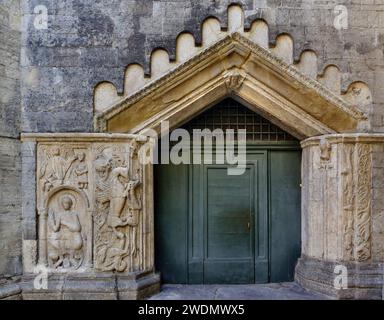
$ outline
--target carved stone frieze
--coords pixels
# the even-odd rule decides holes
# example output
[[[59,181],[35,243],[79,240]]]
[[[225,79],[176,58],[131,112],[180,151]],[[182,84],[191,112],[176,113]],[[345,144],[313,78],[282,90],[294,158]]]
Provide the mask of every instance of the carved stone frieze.
[[[371,183],[371,146],[367,144],[362,144],[358,143],[356,147],[357,159],[357,170],[356,211],[356,224],[355,228],[356,232],[356,239],[355,258],[359,261],[367,261],[371,256]]]
[[[349,260],[353,260],[354,232],[354,209],[355,203],[354,180],[354,165],[353,161],[354,157],[354,150],[353,145],[346,145],[342,151],[342,166],[343,168],[341,172],[342,178],[342,193],[343,223],[343,235],[344,251],[345,257]]]
[[[345,256],[348,260],[365,261],[370,258],[371,245],[370,241],[371,229],[371,148],[369,144],[361,144],[359,143],[355,145],[351,144],[347,144],[343,147],[342,152],[343,156],[342,163],[343,168],[341,173],[342,177],[343,191],[342,197],[343,201],[343,223],[344,229],[343,231]]]

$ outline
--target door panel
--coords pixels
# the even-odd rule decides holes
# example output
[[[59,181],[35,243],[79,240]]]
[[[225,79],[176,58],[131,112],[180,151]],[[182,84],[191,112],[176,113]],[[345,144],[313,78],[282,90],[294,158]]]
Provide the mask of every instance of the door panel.
[[[301,157],[300,152],[294,151],[270,151],[270,214],[271,218],[270,229],[270,240],[271,238],[270,251],[271,260],[270,267],[270,282],[292,281],[294,277],[294,269],[296,262],[300,255],[301,245],[300,235],[301,231],[300,217],[301,213],[300,209],[301,197],[300,183]]]
[[[161,271],[162,281],[166,283],[187,283],[188,278],[187,265],[187,257],[188,253],[187,244],[187,236],[188,230],[187,226],[188,208],[185,204],[188,204],[188,165],[177,165],[169,164],[167,165],[156,165],[154,170],[155,182],[154,190],[155,200],[155,214],[154,218],[155,232],[155,243],[156,247],[155,254],[155,259],[156,269]]]
[[[204,177],[206,182],[204,195],[206,231],[205,240],[204,277],[204,283],[249,283],[254,281],[254,276],[253,272],[254,266],[253,232],[251,230],[251,222],[253,218],[254,204],[253,196],[254,174],[252,167],[248,167],[243,175],[235,176],[228,175],[227,166],[205,166]]]
[[[253,173],[249,167],[242,176],[230,176],[228,175],[226,166],[220,167],[210,166],[206,168],[207,191],[205,200],[207,204],[206,212],[207,226],[207,250],[206,255],[207,259],[214,258],[248,258],[253,257],[253,241],[251,233],[250,225],[254,209],[253,198]]]
[[[231,260],[216,261],[214,260],[206,260],[204,263],[204,284],[245,284],[254,283],[254,263],[248,260],[243,261],[240,259],[231,261]]]

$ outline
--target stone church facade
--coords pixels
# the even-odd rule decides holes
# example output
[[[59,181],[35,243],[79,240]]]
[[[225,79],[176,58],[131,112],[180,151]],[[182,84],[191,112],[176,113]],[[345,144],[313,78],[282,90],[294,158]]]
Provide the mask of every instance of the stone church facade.
[[[259,283],[296,280],[305,289],[339,299],[383,299],[384,271],[384,1],[375,1],[175,0],[52,1],[0,0],[0,299],[141,299],[159,291],[161,283]],[[224,165],[176,167],[168,170],[146,160],[153,152],[164,121],[173,129],[211,123],[213,128],[230,126],[253,128],[245,176],[228,179],[220,173]]]

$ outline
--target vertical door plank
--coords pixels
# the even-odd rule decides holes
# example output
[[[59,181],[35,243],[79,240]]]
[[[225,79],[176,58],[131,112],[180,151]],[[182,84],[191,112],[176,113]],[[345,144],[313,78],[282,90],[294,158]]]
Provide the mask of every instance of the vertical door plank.
[[[300,254],[301,242],[300,238],[301,220],[301,206],[300,173],[301,151],[270,151],[270,219],[271,258],[270,265],[270,282],[292,281],[294,277],[294,271],[295,265]]]

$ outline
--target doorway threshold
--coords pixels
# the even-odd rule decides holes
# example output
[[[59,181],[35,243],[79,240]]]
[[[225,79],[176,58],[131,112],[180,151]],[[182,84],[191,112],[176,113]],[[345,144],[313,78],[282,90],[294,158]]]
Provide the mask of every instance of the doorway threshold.
[[[307,291],[295,282],[285,282],[281,283],[256,284],[238,285],[190,285],[168,284],[162,285],[161,292],[149,298],[149,300],[325,300],[329,299],[328,297]]]

